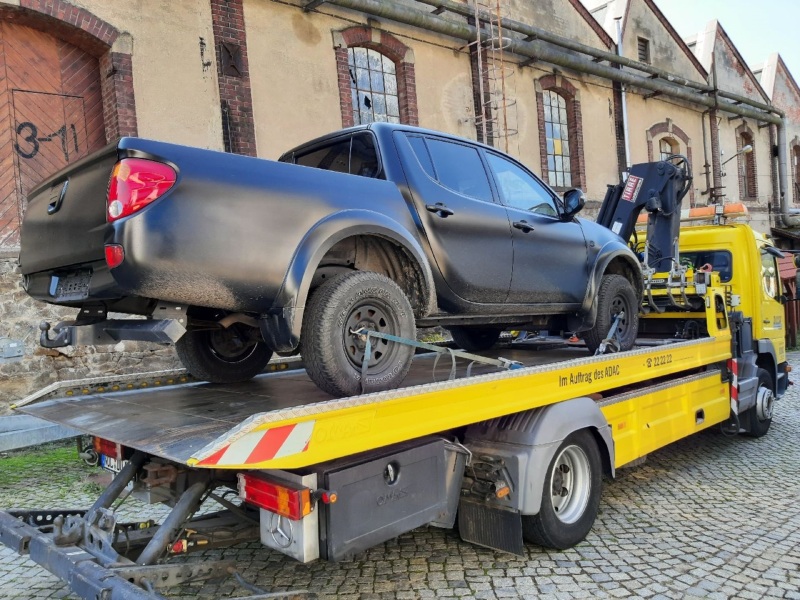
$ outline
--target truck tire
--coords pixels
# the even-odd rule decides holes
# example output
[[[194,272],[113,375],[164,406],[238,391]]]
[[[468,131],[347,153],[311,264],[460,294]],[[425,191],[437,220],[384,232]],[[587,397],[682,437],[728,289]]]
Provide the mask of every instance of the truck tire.
[[[329,280],[314,291],[306,307],[301,338],[302,354],[308,375],[317,386],[334,396],[349,396],[392,389],[400,385],[408,372],[415,351],[412,346],[379,339],[372,339],[372,353],[363,390],[361,379],[362,365],[366,349],[366,339],[351,332],[358,329],[365,328],[412,340],[416,340],[416,328],[412,307],[400,287],[390,279],[377,273],[356,271],[339,275]]]
[[[758,385],[756,405],[746,411],[744,417],[745,423],[742,423],[746,430],[746,434],[750,437],[757,438],[764,436],[768,431],[770,427],[772,419],[772,409],[774,401],[774,387],[771,375],[766,369],[759,368],[757,372],[758,378]]]
[[[448,329],[456,345],[460,348],[467,352],[479,352],[488,350],[496,344],[502,331],[501,329],[486,327],[461,327],[455,326]]]
[[[249,380],[262,372],[272,356],[272,352],[263,341],[255,341],[246,333],[247,325],[235,324],[228,328],[188,330],[175,345],[178,356],[184,366],[194,378],[215,383],[235,383]]]
[[[589,533],[597,516],[601,494],[601,464],[598,447],[592,434],[584,429],[571,434],[562,442],[548,468],[545,479],[540,510],[536,516],[522,516],[523,536],[526,541],[545,547],[563,550],[571,547],[582,541]]]
[[[593,328],[581,333],[590,352],[594,354],[602,342],[607,336],[614,318],[619,312],[624,311],[625,315],[621,320],[617,329],[617,337],[620,341],[619,351],[629,350],[634,346],[638,331],[639,313],[639,303],[633,285],[624,276],[615,274],[607,274],[602,277],[597,296],[598,309],[597,317]]]

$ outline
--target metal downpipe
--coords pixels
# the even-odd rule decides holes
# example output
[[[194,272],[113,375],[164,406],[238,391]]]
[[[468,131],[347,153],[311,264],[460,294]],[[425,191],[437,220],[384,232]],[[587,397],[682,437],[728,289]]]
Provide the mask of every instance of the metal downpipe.
[[[509,40],[507,51],[516,54],[576,71],[586,73],[639,88],[657,92],[695,104],[712,108],[716,105],[715,99],[704,95],[658,79],[647,78],[581,57],[575,56],[536,41]],[[460,23],[398,4],[376,0],[328,0],[329,4],[347,8],[435,32],[469,42],[476,39],[477,32],[475,28],[465,23]],[[780,117],[745,106],[720,102],[716,107],[720,110],[761,121],[776,124],[780,124]]]
[[[621,103],[625,158],[625,174],[623,178],[626,178],[631,166],[628,118],[627,105],[627,94],[626,87],[623,83],[621,86]],[[617,54],[622,57],[622,32],[621,19],[616,19],[617,49]]]

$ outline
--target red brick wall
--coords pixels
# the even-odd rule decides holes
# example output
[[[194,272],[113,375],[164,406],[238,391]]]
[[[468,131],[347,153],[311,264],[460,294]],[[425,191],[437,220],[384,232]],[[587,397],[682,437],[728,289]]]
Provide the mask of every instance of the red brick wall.
[[[219,90],[222,109],[224,143],[226,151],[252,156],[257,155],[255,130],[243,6],[243,0],[210,0],[216,55]],[[223,72],[223,44],[239,51],[241,71],[237,74],[227,74]]]

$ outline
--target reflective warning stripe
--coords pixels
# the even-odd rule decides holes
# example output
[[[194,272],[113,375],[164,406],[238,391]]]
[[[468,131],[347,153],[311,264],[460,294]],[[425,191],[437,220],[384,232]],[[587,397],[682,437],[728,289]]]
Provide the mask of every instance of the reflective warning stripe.
[[[739,414],[739,409],[738,384],[739,386],[738,377],[738,359],[728,359],[728,367],[731,374],[730,392],[731,400],[731,409],[734,414]]]
[[[316,421],[307,421],[301,423],[269,429],[250,432],[212,454],[206,458],[199,461],[198,466],[215,466],[256,464],[270,459],[284,457],[303,452],[307,449]]]

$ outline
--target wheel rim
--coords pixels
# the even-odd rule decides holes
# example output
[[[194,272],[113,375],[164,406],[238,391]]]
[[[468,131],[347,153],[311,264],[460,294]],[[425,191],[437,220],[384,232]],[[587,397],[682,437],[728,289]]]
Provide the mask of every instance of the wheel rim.
[[[235,325],[226,329],[216,329],[209,332],[209,347],[212,353],[220,360],[229,363],[236,363],[247,359],[256,350],[257,342],[249,340]]]
[[[584,513],[588,504],[591,488],[591,472],[588,458],[586,454],[579,446],[572,445],[563,449],[557,457],[551,475],[551,503],[557,518],[563,523],[570,524],[579,520]]]
[[[758,391],[756,405],[756,413],[759,420],[764,421],[771,419],[773,410],[774,396],[771,389],[764,387],[760,387]]]
[[[629,319],[631,308],[628,304],[627,300],[623,296],[619,295],[613,298],[611,305],[611,324],[619,313],[624,311],[623,317],[619,320],[616,331],[616,336],[619,340],[623,340],[627,338],[629,327]]]
[[[377,302],[373,299],[356,305],[350,312],[342,332],[342,340],[346,356],[352,365],[360,369],[363,365],[366,349],[367,335],[351,333],[363,329],[394,335],[398,330],[398,323],[393,314],[383,303]],[[371,354],[368,364],[368,368],[378,367],[389,360],[390,341],[374,338],[371,341]]]

